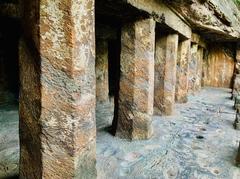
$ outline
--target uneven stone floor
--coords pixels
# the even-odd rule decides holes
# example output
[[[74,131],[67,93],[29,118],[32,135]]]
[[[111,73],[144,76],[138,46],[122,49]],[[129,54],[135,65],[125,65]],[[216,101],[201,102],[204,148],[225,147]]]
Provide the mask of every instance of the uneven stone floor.
[[[98,178],[102,179],[131,178],[138,178],[136,179],[148,178],[171,179],[169,178],[184,179],[236,179],[240,178],[240,168],[234,167],[234,162],[240,138],[240,132],[234,130],[232,126],[235,116],[235,112],[233,108],[233,103],[230,99],[231,94],[229,89],[222,89],[206,88],[195,96],[190,96],[188,104],[181,104],[177,105],[175,115],[168,117],[164,117],[154,116],[154,135],[151,140],[143,141],[137,141],[131,142],[114,137],[102,129],[98,131],[97,144],[97,158]],[[6,101],[0,104],[0,178],[9,177],[17,175],[18,171],[19,148],[18,139],[18,118],[17,105],[11,104],[10,100],[2,99],[0,94],[0,101]]]
[[[14,178],[14,176],[17,176],[18,172],[19,150],[18,123],[18,107],[17,103],[14,99],[14,98],[11,94],[7,93],[0,92],[0,179],[7,177],[10,178]]]
[[[240,132],[234,130],[232,126],[235,116],[235,112],[233,109],[233,103],[230,99],[231,94],[229,89],[218,89],[208,88],[202,90],[199,94],[190,97],[187,104],[177,105],[176,114],[170,117],[164,117],[154,116],[154,135],[152,139],[147,141],[142,141],[130,142],[113,137],[104,131],[98,132],[97,147],[97,158],[98,176],[103,179],[130,178],[143,179],[141,178],[176,179],[239,179],[240,177],[240,168],[234,167],[234,162],[240,138]]]

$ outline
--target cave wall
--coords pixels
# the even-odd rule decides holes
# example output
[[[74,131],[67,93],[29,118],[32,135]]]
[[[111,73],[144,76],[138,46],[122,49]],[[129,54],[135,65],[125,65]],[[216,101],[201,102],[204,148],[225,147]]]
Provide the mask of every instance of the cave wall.
[[[205,54],[205,57],[203,63],[203,74],[202,83],[204,86],[219,87],[230,88],[232,87],[232,83],[234,71],[234,57],[233,50],[230,48],[226,47],[226,45],[222,44],[223,45],[210,44],[209,46],[209,50],[208,54]]]

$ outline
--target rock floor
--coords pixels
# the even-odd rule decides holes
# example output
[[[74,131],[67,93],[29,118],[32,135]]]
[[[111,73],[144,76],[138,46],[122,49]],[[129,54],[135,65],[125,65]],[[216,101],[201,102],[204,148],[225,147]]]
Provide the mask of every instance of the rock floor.
[[[240,168],[234,167],[234,162],[240,138],[240,132],[233,129],[232,124],[235,118],[235,112],[233,108],[233,102],[230,98],[231,94],[229,89],[222,89],[206,88],[195,96],[190,96],[188,104],[178,104],[176,107],[175,115],[167,117],[163,117],[155,116],[153,121],[154,129],[154,135],[150,140],[142,141],[135,141],[131,142],[114,137],[102,129],[98,131],[97,140],[97,166],[99,179],[135,178],[140,179],[144,178],[173,179],[236,179],[240,178]],[[5,100],[5,102],[0,103],[0,178],[16,176],[18,172],[19,149],[18,130],[18,116],[17,105],[12,104]],[[0,101],[3,101],[0,94]]]
[[[143,141],[137,141],[131,142],[113,137],[104,131],[99,131],[97,141],[97,159],[98,175],[100,179],[133,178],[142,179],[146,178],[157,179],[240,179],[240,168],[234,167],[234,159],[236,155],[240,136],[240,132],[233,129],[232,125],[235,118],[235,112],[233,108],[233,103],[230,99],[231,94],[229,89],[220,89],[208,88],[203,90],[195,96],[189,97],[189,102],[186,104],[177,105],[175,115],[168,117],[163,117],[155,116],[153,121],[154,129],[154,135],[151,140]]]

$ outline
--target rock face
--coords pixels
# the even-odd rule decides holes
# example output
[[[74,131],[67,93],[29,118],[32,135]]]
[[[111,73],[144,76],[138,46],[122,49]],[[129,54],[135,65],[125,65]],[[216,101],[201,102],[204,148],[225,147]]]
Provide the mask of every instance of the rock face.
[[[154,111],[156,115],[173,115],[175,102],[186,103],[188,94],[193,93],[197,95],[203,86],[224,87],[228,88],[233,86],[233,92],[236,97],[240,94],[240,48],[235,45],[240,38],[240,11],[233,1],[223,0],[80,0],[21,0],[1,0],[0,5],[0,23],[4,22],[0,29],[0,92],[11,88],[12,84],[18,85],[17,75],[13,80],[8,69],[17,74],[17,62],[19,56],[20,84],[19,116],[20,120],[20,178],[57,178],[96,178],[96,116],[98,119],[97,124],[103,129],[105,120],[109,126],[114,116],[113,125],[116,129],[116,136],[130,140],[147,139],[153,135],[152,117]],[[22,26],[22,34],[18,45],[19,34],[15,32],[15,27],[20,30]],[[239,126],[239,113],[236,118],[236,126]],[[13,59],[16,66],[7,63]],[[8,22],[17,25],[9,26]]]
[[[154,112],[155,114],[164,115],[171,115],[173,111],[175,102],[175,97],[176,75],[177,56],[178,48],[178,35],[176,34],[166,34],[168,35],[158,37],[158,35],[156,39],[155,64],[155,73],[154,96]]]
[[[218,39],[233,39],[240,38],[240,32],[239,28],[240,24],[240,17],[239,10],[234,1],[230,0],[188,0],[186,1],[182,0],[174,1],[168,0],[164,0],[167,4],[173,8],[190,23],[193,28],[203,31],[207,37],[211,36],[213,34]]]
[[[96,178],[96,135],[95,112],[96,95],[95,90],[95,46],[94,23],[94,1],[90,0],[58,1],[25,1],[23,10],[24,30],[24,37],[20,45],[20,67],[21,75],[20,79],[21,83],[20,92],[20,139],[21,147],[20,170],[20,178],[40,178]]]
[[[114,109],[114,102],[113,98],[110,98],[109,93],[109,69],[108,60],[109,56],[108,49],[108,41],[105,39],[97,39],[96,46],[96,116],[97,128],[101,128],[104,127],[109,126],[112,124]]]
[[[189,83],[188,92],[190,93],[194,93],[196,90],[196,86],[198,79],[196,78],[198,78],[197,74],[198,68],[198,61],[199,63],[198,56],[198,44],[192,44],[191,47],[191,56],[189,64]]]
[[[184,103],[187,102],[188,88],[188,83],[189,65],[189,61],[191,57],[191,41],[189,38],[188,40],[184,40],[179,42],[178,51],[177,65],[176,82],[176,92],[175,96],[176,102],[180,103]]]
[[[228,53],[228,49],[225,47],[214,44],[215,45],[209,45],[209,53],[207,59],[204,60],[204,64],[203,67],[204,71],[203,75],[203,82],[204,86],[222,87],[227,88],[231,88],[232,86],[234,70],[234,59],[233,55],[230,54],[232,53]]]
[[[146,139],[152,136],[152,125],[153,103],[154,79],[154,68],[155,26],[155,22],[151,19],[142,19],[135,22],[125,24],[122,29],[122,37],[121,41],[122,45],[121,52],[121,73],[120,80],[119,103],[118,115],[117,136],[125,138],[134,139]]]
[[[106,40],[103,40],[99,39],[98,41],[97,39],[96,50],[96,95],[97,101],[101,102],[105,102],[108,101],[109,95],[109,86],[108,81],[109,83],[108,76],[108,44]]]
[[[239,95],[240,95],[240,49],[239,44],[237,45],[236,54],[235,70],[235,71],[233,79],[233,94],[232,92],[233,96],[232,96],[233,98],[233,99]]]

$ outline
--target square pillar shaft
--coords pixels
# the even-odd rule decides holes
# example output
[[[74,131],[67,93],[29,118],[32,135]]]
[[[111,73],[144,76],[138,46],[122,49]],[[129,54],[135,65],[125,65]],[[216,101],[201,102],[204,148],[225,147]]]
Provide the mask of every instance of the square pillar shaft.
[[[160,115],[170,115],[173,113],[175,101],[175,97],[176,75],[177,54],[178,50],[178,35],[176,34],[170,34],[156,39],[155,65],[155,75],[154,96],[154,110],[155,114]]]
[[[198,57],[197,53],[198,51],[198,44],[192,43],[191,46],[191,58],[189,64],[189,81],[188,92],[193,94],[194,93],[196,92],[196,88],[197,74]]]
[[[119,92],[117,132],[116,135],[122,138],[135,139],[146,139],[152,136],[152,123],[153,105],[154,71],[154,59],[155,37],[155,22],[151,19],[142,19],[131,23],[125,24],[122,29],[121,46],[121,65],[120,88]]]
[[[37,1],[33,0],[24,2],[23,16],[24,24],[24,37],[20,45],[20,146],[20,178],[28,179],[49,178],[53,179],[72,178],[96,178],[96,135],[95,112],[96,94],[95,81],[95,37],[94,0],[70,0],[64,1],[58,0],[52,1],[48,0],[44,1]]]
[[[176,97],[176,102],[180,103],[184,103],[187,102],[188,88],[188,81],[189,67],[189,63],[191,56],[191,40],[189,39],[180,42],[178,48],[177,68],[176,83],[176,92],[175,99]]]
[[[108,70],[108,44],[107,40],[99,39],[97,39],[96,48],[96,97],[98,102],[104,102],[108,101],[109,97],[109,89]]]
[[[197,53],[197,64],[196,79],[196,91],[200,91],[202,86],[202,80],[203,64],[203,48],[201,47],[199,47]]]
[[[234,75],[233,86],[232,97],[234,100],[236,96],[237,97],[239,94],[240,96],[240,49],[239,44],[238,44],[236,52],[236,59],[235,64]]]

